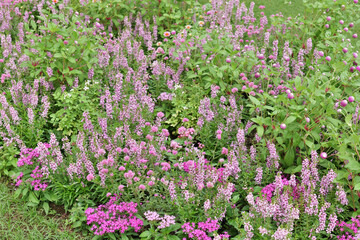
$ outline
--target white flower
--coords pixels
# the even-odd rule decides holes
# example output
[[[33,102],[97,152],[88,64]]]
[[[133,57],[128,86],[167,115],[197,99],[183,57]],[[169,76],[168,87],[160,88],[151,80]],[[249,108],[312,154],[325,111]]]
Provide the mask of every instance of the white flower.
[[[86,85],[84,88],[85,91],[89,89]]]

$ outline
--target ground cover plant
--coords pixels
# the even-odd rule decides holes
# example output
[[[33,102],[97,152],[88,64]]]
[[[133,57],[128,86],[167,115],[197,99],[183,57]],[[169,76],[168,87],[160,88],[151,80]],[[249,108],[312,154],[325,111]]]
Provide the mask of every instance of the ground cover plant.
[[[15,190],[14,197],[22,199],[28,206],[42,209],[48,215],[52,204],[60,205],[69,215],[68,222],[74,231],[79,230],[97,239],[358,239],[360,184],[360,86],[358,58],[360,20],[356,17],[360,7],[357,0],[285,2],[281,4],[296,4],[302,14],[276,12],[276,8],[237,0],[186,1],[66,0],[29,0],[25,1],[2,1],[0,6],[0,143],[0,178],[11,178]]]

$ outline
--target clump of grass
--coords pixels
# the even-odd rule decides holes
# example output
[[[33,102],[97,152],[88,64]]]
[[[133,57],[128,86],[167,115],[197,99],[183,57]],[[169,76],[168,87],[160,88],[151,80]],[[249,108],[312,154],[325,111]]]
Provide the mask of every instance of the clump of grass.
[[[246,6],[250,6],[250,3],[253,2],[255,3],[255,7],[254,12],[257,13],[264,12],[266,16],[269,16],[273,14],[281,12],[284,16],[285,17],[294,17],[299,14],[303,14],[304,10],[303,0],[269,0],[265,1],[261,0],[245,0],[240,2],[245,2]],[[260,4],[261,5],[265,6],[265,9],[259,9]]]
[[[35,240],[44,239],[91,239],[91,237],[87,237],[82,234],[74,232],[71,227],[66,225],[66,216],[58,213],[52,209],[47,217],[43,212],[31,207],[26,206],[21,200],[15,198],[11,189],[4,181],[0,181],[0,239],[13,240],[25,239],[29,240],[33,239]]]

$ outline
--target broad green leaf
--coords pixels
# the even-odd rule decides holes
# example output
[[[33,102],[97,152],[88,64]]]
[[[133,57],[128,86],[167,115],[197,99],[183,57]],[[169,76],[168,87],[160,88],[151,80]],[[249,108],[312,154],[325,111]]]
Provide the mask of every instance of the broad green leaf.
[[[346,121],[347,125],[351,127],[352,125],[352,121],[351,123],[352,117],[351,113],[350,115],[349,113],[345,118],[345,123]]]
[[[285,120],[286,125],[287,124],[289,124],[295,121],[296,119],[296,117],[295,116],[291,116],[289,117]]]
[[[354,159],[353,158],[349,158],[351,159],[348,159],[349,163],[345,165],[346,168],[357,173],[359,173],[360,171],[360,163]]]
[[[343,170],[339,170],[335,173],[337,174],[336,180],[338,180],[338,181],[342,179],[346,179],[348,177],[349,173],[348,171]]]
[[[43,205],[43,207],[47,216],[48,212],[49,214],[49,206],[48,202],[44,202]]]
[[[260,125],[262,124],[262,118],[251,118],[251,121],[256,123]]]
[[[61,53],[55,53],[54,56],[56,58],[62,58],[63,57]]]
[[[291,149],[288,149],[285,155],[284,160],[285,165],[288,166],[288,167],[293,165],[295,158],[295,153],[294,148],[289,148]]]
[[[141,233],[139,237],[145,238],[150,236],[151,234],[151,232],[150,231],[146,231],[142,233]]]
[[[180,240],[180,238],[174,235],[171,235],[167,237],[169,238],[167,239],[172,240]]]
[[[354,190],[359,191],[360,189],[360,183],[357,183],[356,185],[355,183]]]
[[[305,143],[309,148],[313,150],[315,147],[313,143],[313,142],[306,140],[305,139]]]
[[[22,192],[22,195],[25,196],[26,196],[26,195],[28,192],[28,188],[24,188]]]
[[[261,138],[263,136],[264,132],[264,130],[263,126],[257,126],[257,133]]]
[[[252,102],[257,106],[261,105],[260,104],[260,101],[254,97],[253,96],[249,96],[249,98],[251,101]]]
[[[117,240],[115,235],[113,234],[115,233],[110,233],[109,232],[108,237],[109,235],[112,240]]]
[[[75,65],[76,61],[75,58],[70,57],[69,59],[68,57],[69,62],[74,63]]]
[[[298,173],[296,172],[301,172],[302,168],[302,165],[297,165],[299,166],[291,166],[285,170],[284,169],[284,173],[291,174]]]
[[[22,189],[18,188],[15,192],[14,194],[15,198],[18,198],[20,195],[22,191]]]
[[[29,201],[35,204],[39,204],[39,200],[38,199],[33,192],[30,192],[29,197]]]

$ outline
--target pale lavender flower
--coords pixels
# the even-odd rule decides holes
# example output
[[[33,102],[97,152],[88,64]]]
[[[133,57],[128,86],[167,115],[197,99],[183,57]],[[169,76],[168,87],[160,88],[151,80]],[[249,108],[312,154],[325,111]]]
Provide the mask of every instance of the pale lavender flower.
[[[262,168],[257,168],[256,170],[257,174],[255,178],[255,183],[259,185],[261,184],[263,171]]]
[[[31,126],[34,122],[34,113],[32,108],[29,108],[27,109],[28,113],[28,121],[30,125],[31,123]]]
[[[258,229],[260,234],[263,236],[263,235],[267,235],[269,233],[267,229],[260,226]]]
[[[338,216],[334,213],[330,215],[329,218],[329,222],[328,227],[326,231],[329,234],[333,231],[336,226],[337,217]]]
[[[156,212],[150,211],[148,211],[144,213],[145,217],[148,221],[157,221],[162,219],[158,213]]]
[[[161,219],[160,226],[159,224],[158,229],[162,229],[167,227],[171,227],[170,226],[175,224],[175,216],[163,215],[165,216]]]
[[[209,210],[211,206],[211,203],[209,199],[207,199],[204,203],[204,210],[205,212]]]
[[[336,192],[337,199],[340,203],[344,205],[348,205],[348,200],[346,194],[346,193],[343,188],[344,187],[342,187],[338,185],[337,188],[338,190]]]
[[[284,240],[291,239],[287,236],[290,234],[290,231],[286,229],[279,227],[278,227],[277,231],[271,236],[276,240]]]
[[[51,67],[47,67],[47,73],[49,77],[52,77],[53,75],[53,71]]]

